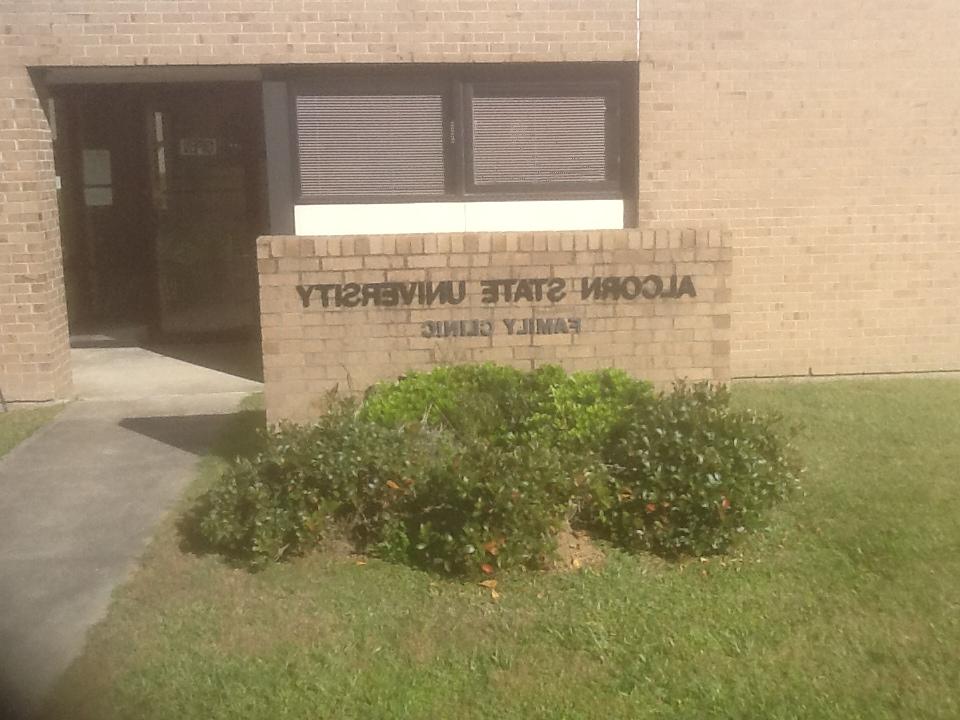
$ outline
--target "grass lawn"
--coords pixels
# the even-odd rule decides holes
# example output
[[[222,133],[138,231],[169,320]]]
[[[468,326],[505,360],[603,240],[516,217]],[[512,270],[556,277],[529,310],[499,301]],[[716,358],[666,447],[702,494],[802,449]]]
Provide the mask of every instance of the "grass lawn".
[[[815,718],[876,720],[960,717],[960,382],[946,378],[738,386],[736,402],[778,409],[803,426],[800,443],[808,467],[803,492],[774,515],[769,530],[746,540],[734,556],[679,565],[611,552],[602,568],[567,574],[519,574],[500,578],[498,603],[482,588],[391,565],[318,554],[253,575],[224,566],[216,557],[185,553],[171,521],[159,534],[138,575],[117,593],[108,618],[92,632],[88,649],[57,689],[48,717],[79,719],[366,718],[492,719],[519,718]],[[221,461],[213,457],[204,463],[198,489],[214,475]],[[232,443],[242,446],[252,414],[237,422]]]
[[[17,409],[6,412],[0,412],[0,458],[29,436],[52,419],[62,409],[61,405],[25,409]]]

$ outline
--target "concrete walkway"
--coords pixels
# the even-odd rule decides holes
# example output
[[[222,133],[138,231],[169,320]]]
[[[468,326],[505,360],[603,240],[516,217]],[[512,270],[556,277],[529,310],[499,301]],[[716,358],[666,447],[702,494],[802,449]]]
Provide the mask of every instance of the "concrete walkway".
[[[129,577],[163,513],[172,506],[191,479],[197,458],[218,434],[226,417],[245,395],[261,387],[257,383],[134,349],[81,351],[75,381],[82,399],[68,406],[55,421],[0,460],[0,718],[29,717],[73,659],[81,652],[87,630],[105,615],[113,589]],[[111,362],[117,383],[109,383]],[[175,382],[179,372],[188,382]]]

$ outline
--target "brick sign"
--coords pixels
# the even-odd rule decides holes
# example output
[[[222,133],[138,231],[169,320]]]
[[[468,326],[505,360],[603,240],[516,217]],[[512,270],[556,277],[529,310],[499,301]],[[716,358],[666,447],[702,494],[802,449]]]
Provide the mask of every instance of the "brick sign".
[[[523,368],[554,362],[572,371],[613,366],[664,385],[677,378],[726,380],[729,366],[729,252],[718,233],[684,231],[675,233],[626,231],[330,238],[266,237],[259,242],[263,344],[268,418],[306,419],[320,410],[331,389],[358,393],[376,381],[393,379],[407,371],[449,363],[496,361]]]

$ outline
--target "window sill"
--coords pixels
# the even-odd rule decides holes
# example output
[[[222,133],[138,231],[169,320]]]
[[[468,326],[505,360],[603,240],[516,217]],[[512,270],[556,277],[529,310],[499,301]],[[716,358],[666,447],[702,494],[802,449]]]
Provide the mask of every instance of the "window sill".
[[[578,199],[560,200],[519,200],[497,201],[342,204],[304,204],[295,206],[295,230],[298,235],[321,236],[368,234],[386,234],[486,232],[587,230],[624,228],[624,201],[620,199]]]

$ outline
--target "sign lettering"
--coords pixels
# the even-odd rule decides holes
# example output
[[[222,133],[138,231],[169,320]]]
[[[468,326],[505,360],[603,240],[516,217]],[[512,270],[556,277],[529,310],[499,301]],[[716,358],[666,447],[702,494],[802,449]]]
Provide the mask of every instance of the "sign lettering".
[[[630,276],[584,277],[577,283],[558,278],[495,279],[479,281],[480,302],[484,304],[558,303],[571,296],[582,302],[595,301],[620,301],[695,298],[697,293],[692,276],[674,274],[667,277],[658,275]],[[296,289],[304,308],[319,306],[323,308],[392,307],[448,305],[459,306],[467,297],[468,289],[466,281],[432,281],[328,284],[297,285]]]

